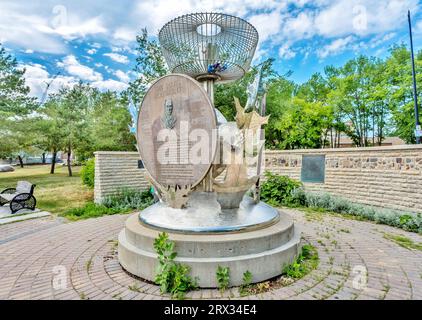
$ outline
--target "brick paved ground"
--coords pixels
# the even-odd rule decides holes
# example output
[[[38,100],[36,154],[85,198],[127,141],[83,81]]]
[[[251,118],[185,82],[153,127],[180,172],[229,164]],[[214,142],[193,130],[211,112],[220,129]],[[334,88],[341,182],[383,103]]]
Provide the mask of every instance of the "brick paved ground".
[[[117,235],[128,215],[117,215],[75,222],[67,222],[53,217],[26,221],[0,226],[0,299],[169,299],[167,295],[161,296],[157,286],[134,278],[124,272],[117,261],[116,253]],[[344,219],[327,215],[316,219],[296,210],[289,210],[303,234],[303,238],[318,248],[320,263],[318,268],[305,277],[291,285],[255,296],[242,297],[247,299],[422,299],[422,252],[403,248],[390,240],[384,239],[384,233],[405,235],[417,242],[422,242],[422,236],[386,226],[365,222]],[[223,294],[216,290],[199,290],[188,293],[187,298],[239,298],[238,288],[232,288]],[[365,277],[361,276],[367,269],[367,284],[363,286]]]

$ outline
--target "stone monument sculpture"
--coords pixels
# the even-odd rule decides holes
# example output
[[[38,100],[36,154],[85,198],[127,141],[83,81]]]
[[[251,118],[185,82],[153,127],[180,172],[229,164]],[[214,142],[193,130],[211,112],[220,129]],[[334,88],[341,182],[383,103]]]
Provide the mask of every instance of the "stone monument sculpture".
[[[262,127],[269,121],[265,113],[265,90],[260,69],[248,90],[248,100],[244,108],[235,96],[236,121],[228,121],[213,105],[214,82],[226,83],[241,78],[249,68],[258,40],[258,34],[255,28],[245,20],[233,16],[217,13],[195,13],[176,18],[166,24],[159,32],[159,41],[171,73],[157,80],[152,84],[141,103],[137,124],[137,139],[138,149],[146,170],[147,177],[157,192],[159,201],[141,212],[130,217],[119,235],[118,260],[128,272],[149,280],[154,280],[157,259],[152,243],[159,233],[165,231],[174,242],[178,254],[177,261],[190,265],[192,276],[197,277],[200,287],[216,287],[215,273],[218,265],[228,266],[231,271],[231,285],[241,285],[243,273],[248,270],[252,273],[254,282],[262,281],[280,274],[283,265],[291,262],[298,253],[300,234],[287,214],[264,203],[259,198],[259,181],[262,170],[264,139]]]

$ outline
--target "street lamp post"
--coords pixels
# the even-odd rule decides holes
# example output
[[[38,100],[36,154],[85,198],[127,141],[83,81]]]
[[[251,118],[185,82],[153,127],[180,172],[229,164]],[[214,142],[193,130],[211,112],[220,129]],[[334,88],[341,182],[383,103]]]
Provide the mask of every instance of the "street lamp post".
[[[421,133],[421,128],[419,120],[419,113],[417,96],[416,75],[414,57],[414,55],[412,33],[411,22],[410,11],[409,9],[408,14],[409,31],[410,37],[411,54],[412,66],[413,87],[414,101],[415,123],[415,130],[416,144],[420,144],[420,140],[422,132]]]

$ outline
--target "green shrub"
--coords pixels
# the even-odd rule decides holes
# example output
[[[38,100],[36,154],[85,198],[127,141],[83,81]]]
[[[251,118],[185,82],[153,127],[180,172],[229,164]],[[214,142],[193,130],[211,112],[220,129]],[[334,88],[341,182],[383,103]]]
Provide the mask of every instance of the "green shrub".
[[[216,277],[218,288],[222,291],[226,290],[228,288],[230,280],[230,271],[229,267],[223,267],[219,265],[216,272]]]
[[[267,171],[265,173],[266,181],[262,184],[261,189],[261,198],[263,201],[275,206],[294,206],[303,205],[304,197],[301,197],[302,193],[296,191],[303,187],[301,182],[292,179],[286,176],[277,175]]]
[[[170,241],[167,233],[160,233],[158,237],[154,241],[154,248],[158,256],[159,263],[156,274],[155,281],[160,287],[160,291],[163,293],[171,293],[174,298],[183,299],[187,291],[197,288],[196,280],[193,280],[189,275],[190,271],[190,267],[176,262],[174,260],[178,254],[174,250],[174,242]]]
[[[149,190],[141,191],[126,188],[122,188],[115,194],[111,196],[105,198],[102,203],[105,206],[109,208],[113,208],[121,210],[129,210],[136,209],[141,210],[153,204],[153,196]]]
[[[406,214],[405,214],[401,216],[399,221],[401,229],[402,228],[405,230],[410,231],[414,231],[418,230],[420,234],[421,232],[422,234],[422,217],[419,213],[416,217],[416,218],[410,215]]]
[[[94,187],[95,173],[95,159],[93,158],[88,160],[87,160],[85,164],[81,169],[80,174],[82,181],[83,184],[88,186],[92,188]]]
[[[306,203],[306,195],[305,191],[303,187],[299,187],[292,190],[291,195],[291,201],[294,205],[295,206],[304,206]]]
[[[410,214],[395,210],[383,208],[378,208],[367,205],[355,203],[341,197],[331,195],[327,193],[313,192],[304,192],[305,200],[305,206],[317,209],[325,209],[325,210],[341,214],[348,214],[363,218],[367,220],[375,221],[377,223],[384,224],[404,229],[404,230],[409,231],[422,233],[422,214]]]
[[[149,206],[153,203],[153,197],[149,191],[145,191],[141,192],[127,189],[122,189],[115,195],[105,198],[102,204],[96,204],[92,202],[85,203],[85,206],[68,210],[60,215],[72,220],[77,220],[98,217],[107,215],[127,213],[133,210],[141,210]]]
[[[119,213],[125,213],[120,210],[113,208],[109,208],[103,205],[99,205],[92,202],[87,202],[84,207],[69,209],[60,215],[63,216],[73,221],[76,220],[99,217],[106,215],[111,215]]]
[[[328,209],[332,200],[330,195],[326,193],[320,193],[314,192],[316,193],[311,192],[311,193],[306,192],[306,206],[313,208],[321,208]]]

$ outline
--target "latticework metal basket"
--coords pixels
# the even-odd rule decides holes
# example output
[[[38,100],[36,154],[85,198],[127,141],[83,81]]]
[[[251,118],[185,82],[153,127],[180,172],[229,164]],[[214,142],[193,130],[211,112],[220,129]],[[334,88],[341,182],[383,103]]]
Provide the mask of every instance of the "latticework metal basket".
[[[177,17],[163,26],[159,33],[159,40],[163,53],[171,72],[186,74],[198,80],[212,78],[222,82],[228,82],[241,78],[249,68],[258,42],[258,32],[249,22],[234,16],[218,13],[194,13]]]

